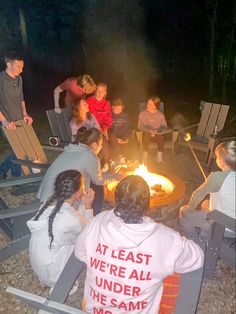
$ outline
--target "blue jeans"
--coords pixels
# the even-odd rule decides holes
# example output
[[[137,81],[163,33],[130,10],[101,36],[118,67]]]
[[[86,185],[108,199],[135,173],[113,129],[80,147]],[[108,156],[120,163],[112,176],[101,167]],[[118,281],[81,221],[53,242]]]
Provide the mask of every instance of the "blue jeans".
[[[94,191],[95,192],[94,199],[92,204],[93,212],[94,216],[95,216],[101,212],[102,207],[104,199],[105,194],[104,191],[104,186],[102,185],[95,185],[95,184],[91,182],[90,185],[90,186]]]
[[[6,175],[9,170],[11,170],[11,175],[14,177],[19,177],[21,174],[21,166],[17,164],[14,163],[13,160],[16,160],[16,157],[14,153],[12,153],[4,160],[0,166],[0,175]]]

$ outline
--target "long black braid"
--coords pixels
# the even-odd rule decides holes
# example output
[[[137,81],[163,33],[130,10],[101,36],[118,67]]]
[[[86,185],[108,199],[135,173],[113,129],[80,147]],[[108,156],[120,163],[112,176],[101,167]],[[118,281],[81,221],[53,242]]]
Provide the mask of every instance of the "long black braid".
[[[60,210],[65,200],[68,199],[76,192],[80,189],[81,185],[82,178],[80,173],[76,170],[68,170],[59,174],[56,178],[54,186],[54,194],[48,199],[40,210],[34,218],[34,220],[38,220],[38,219],[45,210],[45,209],[51,205],[56,202],[55,206],[49,216],[48,227],[48,233],[51,240],[50,241],[50,249],[52,243],[54,239],[53,230],[52,232],[53,226],[53,222],[55,218],[55,217]]]

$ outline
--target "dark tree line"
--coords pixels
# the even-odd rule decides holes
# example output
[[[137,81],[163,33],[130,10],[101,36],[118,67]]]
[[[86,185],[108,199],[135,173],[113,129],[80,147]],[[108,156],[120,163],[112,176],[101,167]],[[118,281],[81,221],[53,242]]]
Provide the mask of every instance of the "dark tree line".
[[[140,99],[157,90],[163,89],[168,93],[170,86],[183,93],[197,91],[200,95],[216,101],[235,102],[236,58],[235,29],[236,9],[235,0],[181,0],[177,1],[167,0],[76,0],[59,1],[45,0],[0,0],[0,55],[2,63],[5,51],[13,49],[22,49],[27,57],[28,73],[32,74],[32,78],[41,76],[43,80],[51,80],[51,84],[55,85],[68,76],[86,72],[93,74],[97,81],[106,81],[114,95],[121,92],[129,98],[136,97]]]

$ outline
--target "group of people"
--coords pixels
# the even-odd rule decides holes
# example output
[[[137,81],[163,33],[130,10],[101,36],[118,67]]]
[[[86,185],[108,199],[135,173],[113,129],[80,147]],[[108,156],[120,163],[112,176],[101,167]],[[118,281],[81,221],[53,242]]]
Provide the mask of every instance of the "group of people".
[[[109,169],[110,159],[116,159],[121,160],[129,155],[132,133],[129,116],[124,110],[124,103],[121,98],[114,99],[111,106],[106,99],[107,91],[107,85],[103,83],[96,84],[90,75],[85,74],[75,78],[69,78],[54,89],[55,113],[61,113],[61,109],[59,105],[59,100],[60,92],[66,91],[65,100],[65,104],[69,109],[71,113],[70,127],[72,135],[72,142],[75,140],[78,129],[83,126],[88,129],[93,127],[99,129],[103,135],[103,143],[100,157],[103,162],[103,166],[102,171],[107,172]],[[147,161],[148,146],[150,141],[155,141],[158,147],[157,158],[157,162],[162,162],[162,155],[164,144],[164,135],[160,133],[167,128],[166,120],[164,115],[159,109],[161,100],[156,95],[148,99],[146,109],[139,114],[138,123],[138,129],[143,132],[143,161]]]
[[[236,142],[232,141],[219,144],[215,151],[217,164],[222,171],[213,172],[207,179],[193,194],[188,204],[180,207],[180,222],[184,238],[177,232],[161,224],[157,223],[147,216],[150,200],[150,192],[147,183],[139,176],[129,176],[122,178],[107,171],[102,172],[99,151],[103,151],[104,167],[109,161],[109,146],[115,143],[114,150],[129,143],[131,131],[127,114],[123,111],[124,105],[121,99],[115,99],[112,104],[112,109],[106,99],[107,87],[104,83],[95,84],[93,79],[88,74],[76,78],[70,78],[54,89],[55,111],[60,115],[59,94],[66,89],[66,104],[72,112],[70,123],[72,134],[72,141],[54,161],[48,169],[40,185],[37,195],[42,204],[35,216],[27,222],[31,234],[29,250],[30,261],[33,269],[41,281],[49,287],[53,288],[72,252],[79,259],[87,264],[87,273],[84,292],[84,310],[89,313],[99,313],[102,308],[103,313],[159,313],[164,279],[172,274],[188,272],[202,267],[204,258],[200,245],[207,241],[210,223],[207,219],[207,212],[216,209],[235,219],[235,182]],[[2,126],[9,130],[14,130],[17,119],[24,119],[25,123],[31,124],[33,120],[27,113],[22,91],[22,81],[20,74],[23,68],[23,60],[16,57],[6,58],[6,70],[0,73],[0,119]],[[165,118],[159,109],[160,101],[159,97],[153,97],[148,100],[146,110],[140,113],[138,127],[144,132],[143,151],[147,152],[150,140],[155,140],[158,146],[157,160],[161,163],[164,138],[160,131],[167,127]],[[119,180],[115,193],[115,204],[112,210],[102,212],[104,197],[104,186],[114,178]],[[209,202],[201,202],[210,194]],[[235,236],[228,229],[226,235]],[[202,208],[198,209],[198,204],[202,204]]]

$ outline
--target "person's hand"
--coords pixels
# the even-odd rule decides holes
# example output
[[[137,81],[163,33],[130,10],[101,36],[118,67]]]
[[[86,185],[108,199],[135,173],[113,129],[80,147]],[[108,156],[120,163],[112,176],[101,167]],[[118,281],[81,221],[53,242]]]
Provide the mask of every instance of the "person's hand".
[[[27,114],[26,113],[23,117],[24,121],[29,125],[32,125],[33,121],[32,117]]]
[[[120,144],[127,144],[128,143],[128,139],[123,139],[117,138],[117,143]]]
[[[184,205],[180,208],[179,213],[179,215],[181,215],[185,213],[189,208],[188,205]]]
[[[152,131],[150,132],[151,136],[151,137],[155,137],[156,133],[156,131]]]
[[[59,107],[55,107],[54,109],[55,113],[61,114],[62,113],[62,109]]]
[[[82,197],[81,202],[84,204],[86,209],[88,209],[92,208],[92,203],[94,199],[94,195],[95,193],[90,187],[89,189],[85,191]]]
[[[6,120],[2,121],[3,128],[4,127],[8,130],[12,130],[16,129],[16,126],[13,121],[10,121],[10,122]]]

